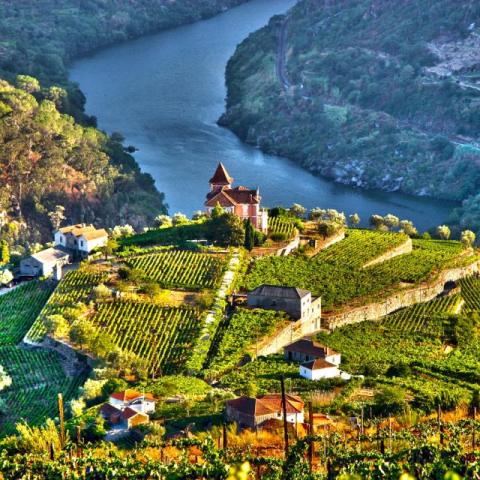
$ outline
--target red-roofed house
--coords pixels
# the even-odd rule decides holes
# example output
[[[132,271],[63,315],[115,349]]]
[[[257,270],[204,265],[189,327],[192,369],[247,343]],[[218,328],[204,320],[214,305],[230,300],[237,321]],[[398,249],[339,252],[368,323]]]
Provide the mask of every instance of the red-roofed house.
[[[123,409],[118,408],[106,402],[100,409],[100,413],[104,419],[114,425],[118,424],[125,423],[128,429],[130,429],[142,424],[148,424],[150,420],[149,415],[140,411],[134,409],[130,407]]]
[[[124,391],[112,393],[109,399],[109,404],[122,410],[128,407],[130,407],[137,411],[145,413],[151,413],[155,411],[155,399],[151,393],[142,393],[132,389],[128,389]]]
[[[301,376],[310,380],[317,380],[327,378],[333,378],[341,376],[341,372],[338,367],[338,366],[325,360],[326,359],[318,358],[305,363],[300,365],[300,376]]]
[[[228,420],[236,422],[240,425],[254,429],[260,426],[265,422],[272,419],[283,420],[282,398],[280,394],[271,394],[261,396],[257,398],[243,396],[226,402],[226,415]],[[294,395],[286,394],[286,401],[287,423],[304,423],[304,403],[300,397]]]
[[[268,215],[266,211],[261,209],[261,197],[258,189],[251,189],[241,186],[232,188],[233,179],[228,173],[223,164],[219,163],[213,176],[210,180],[210,191],[207,195],[205,205],[208,213],[211,213],[213,209],[218,204],[224,208],[227,212],[233,213],[244,220],[249,219],[255,228],[261,231],[266,232],[268,228]]]

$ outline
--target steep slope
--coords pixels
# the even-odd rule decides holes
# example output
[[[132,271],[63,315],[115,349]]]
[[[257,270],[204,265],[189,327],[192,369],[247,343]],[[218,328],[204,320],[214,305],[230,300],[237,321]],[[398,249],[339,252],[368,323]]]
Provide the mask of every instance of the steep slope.
[[[70,221],[94,222],[109,226],[125,222],[140,227],[151,221],[156,214],[164,212],[163,195],[156,190],[151,176],[141,173],[133,158],[124,151],[120,143],[91,127],[83,127],[75,122],[72,117],[60,113],[53,102],[47,98],[41,89],[31,94],[0,79],[0,211],[8,214],[7,218],[0,217],[0,225],[6,222],[0,236],[13,243],[17,240],[40,241],[50,239],[52,226],[48,214],[54,211],[57,205],[64,205],[66,218]]]
[[[52,225],[48,215],[59,205],[65,206],[66,222],[86,221],[108,226],[125,222],[139,228],[151,222],[155,216],[166,211],[163,194],[158,192],[150,175],[141,173],[135,159],[124,150],[120,134],[110,138],[95,129],[97,119],[84,115],[85,98],[77,85],[67,81],[67,64],[74,58],[110,44],[211,16],[247,0],[27,0],[19,2],[0,0],[0,228],[0,238],[13,244],[50,240]]]
[[[302,0],[284,17],[274,17],[268,26],[252,35],[240,45],[227,66],[227,113],[219,120],[248,142],[259,146],[266,151],[290,157],[314,173],[332,178],[339,182],[369,188],[379,188],[460,201],[469,199],[465,207],[471,210],[477,202],[474,196],[480,185],[480,150],[477,141],[480,131],[480,40],[480,5],[470,0],[344,0],[338,1]]]

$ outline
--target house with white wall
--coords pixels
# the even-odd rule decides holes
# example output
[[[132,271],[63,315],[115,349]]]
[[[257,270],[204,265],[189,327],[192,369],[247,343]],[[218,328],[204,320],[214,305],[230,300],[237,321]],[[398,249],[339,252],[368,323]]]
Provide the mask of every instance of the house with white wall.
[[[71,251],[76,252],[82,256],[88,256],[89,253],[95,249],[106,245],[108,241],[108,234],[106,230],[102,229],[96,229],[93,225],[79,224],[63,227],[58,230],[54,234],[55,245],[59,247],[64,248]]]

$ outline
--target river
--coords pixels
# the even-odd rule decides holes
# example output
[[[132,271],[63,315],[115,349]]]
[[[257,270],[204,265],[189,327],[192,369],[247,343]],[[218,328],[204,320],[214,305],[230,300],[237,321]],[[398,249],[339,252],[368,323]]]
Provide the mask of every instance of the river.
[[[398,194],[351,188],[311,175],[287,159],[264,154],[258,150],[241,142],[232,132],[216,125],[216,121],[223,112],[226,92],[224,81],[225,67],[237,44],[251,33],[267,23],[270,17],[284,12],[294,4],[295,0],[253,0],[214,18],[111,47],[75,62],[70,69],[71,80],[77,81],[87,98],[86,113],[97,116],[99,128],[109,132],[120,131],[126,139],[126,144],[139,148],[135,156],[142,169],[154,177],[158,190],[165,192],[170,214],[179,211],[189,214],[202,208],[209,180],[218,162],[222,161],[238,184],[260,188],[264,204],[269,206],[280,205],[288,206],[295,202],[310,207],[335,208],[349,213],[358,212],[364,225],[372,213],[392,213],[411,220],[422,230],[443,223],[453,205],[437,201]]]

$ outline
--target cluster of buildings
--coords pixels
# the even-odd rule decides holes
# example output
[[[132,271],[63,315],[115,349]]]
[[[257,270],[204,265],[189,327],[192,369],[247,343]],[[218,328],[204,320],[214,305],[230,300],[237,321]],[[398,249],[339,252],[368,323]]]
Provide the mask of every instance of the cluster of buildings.
[[[341,354],[328,347],[308,339],[302,339],[284,347],[285,360],[298,362],[301,376],[310,380],[317,380],[338,377],[349,380],[350,376],[339,369],[341,361]],[[284,417],[283,412],[282,396],[278,394],[270,394],[257,397],[250,397],[244,396],[228,401],[226,405],[226,416],[228,420],[236,423],[240,426],[253,429],[270,427],[273,423],[283,422]],[[299,396],[286,394],[286,419],[289,424],[304,424],[304,403]]]
[[[32,277],[43,276],[47,277],[53,275],[60,279],[62,268],[73,260],[86,258],[93,250],[106,245],[108,238],[108,234],[106,230],[102,229],[96,229],[93,225],[79,224],[63,227],[54,233],[54,246],[41,251],[23,259],[20,264],[20,272],[22,276]]]
[[[151,393],[142,393],[132,389],[128,389],[121,392],[112,393],[109,398],[108,402],[104,403],[100,410],[101,416],[112,425],[120,427],[129,430],[138,426],[150,423],[150,414],[155,412],[156,401]]]

